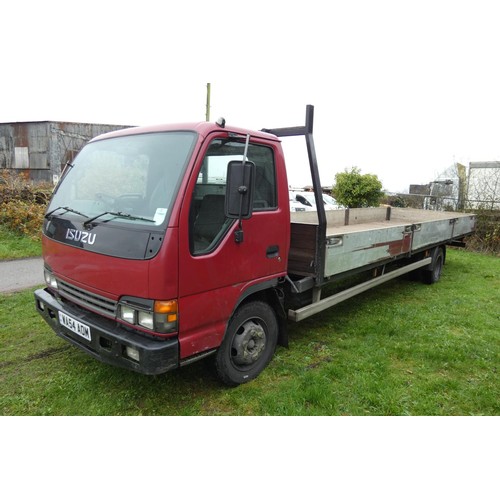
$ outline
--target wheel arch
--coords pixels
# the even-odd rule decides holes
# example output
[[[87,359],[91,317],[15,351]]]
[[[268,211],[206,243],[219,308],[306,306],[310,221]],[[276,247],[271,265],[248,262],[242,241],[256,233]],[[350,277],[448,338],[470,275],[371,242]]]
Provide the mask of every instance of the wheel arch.
[[[278,344],[284,347],[288,347],[287,316],[284,305],[284,294],[282,289],[279,285],[279,281],[277,278],[252,285],[245,289],[236,302],[230,317],[227,322],[224,337],[226,335],[230,320],[241,306],[249,302],[256,301],[261,301],[270,305],[275,312],[279,327]]]

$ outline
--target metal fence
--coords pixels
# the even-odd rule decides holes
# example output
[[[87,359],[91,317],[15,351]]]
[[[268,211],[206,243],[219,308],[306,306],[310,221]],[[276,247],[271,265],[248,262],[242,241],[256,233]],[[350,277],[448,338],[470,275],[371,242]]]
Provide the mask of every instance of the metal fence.
[[[465,208],[492,210],[500,210],[500,162],[494,161],[488,162],[470,162],[467,180],[467,196]]]
[[[458,163],[450,167],[435,180],[426,185],[420,186],[414,186],[416,191],[408,195],[398,195],[404,205],[432,210],[489,210],[493,211],[500,210],[500,162],[492,161],[490,162],[471,162],[468,168]]]

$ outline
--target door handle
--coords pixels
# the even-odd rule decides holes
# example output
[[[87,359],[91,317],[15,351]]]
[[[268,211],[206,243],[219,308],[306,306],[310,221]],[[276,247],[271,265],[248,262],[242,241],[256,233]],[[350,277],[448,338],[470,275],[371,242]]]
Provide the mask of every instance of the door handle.
[[[270,259],[279,257],[279,246],[277,245],[271,245],[273,246],[269,246],[266,251],[266,257]]]

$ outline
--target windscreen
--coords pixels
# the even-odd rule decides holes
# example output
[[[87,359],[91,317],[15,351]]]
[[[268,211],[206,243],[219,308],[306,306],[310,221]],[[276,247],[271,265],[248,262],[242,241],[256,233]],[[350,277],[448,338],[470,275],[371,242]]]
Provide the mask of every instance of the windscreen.
[[[81,151],[70,166],[53,196],[47,213],[54,211],[54,215],[66,218],[92,219],[94,224],[141,226],[145,225],[153,228],[167,223],[170,209],[182,175],[188,162],[196,140],[196,133],[191,131],[170,132],[139,134],[100,140],[87,144]]]

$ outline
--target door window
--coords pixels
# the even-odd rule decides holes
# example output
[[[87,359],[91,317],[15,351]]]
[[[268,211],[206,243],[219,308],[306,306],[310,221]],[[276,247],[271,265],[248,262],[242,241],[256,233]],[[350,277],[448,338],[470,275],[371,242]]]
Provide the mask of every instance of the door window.
[[[244,141],[225,138],[219,138],[212,141],[203,160],[192,198],[190,210],[190,246],[192,255],[199,255],[208,253],[215,249],[234,221],[225,217],[224,212],[226,189],[227,166],[230,161],[237,160],[242,161],[245,146]],[[247,155],[247,160],[255,163],[256,169],[253,211],[272,210],[277,208],[275,165],[273,152],[271,148],[259,145],[249,144]]]

